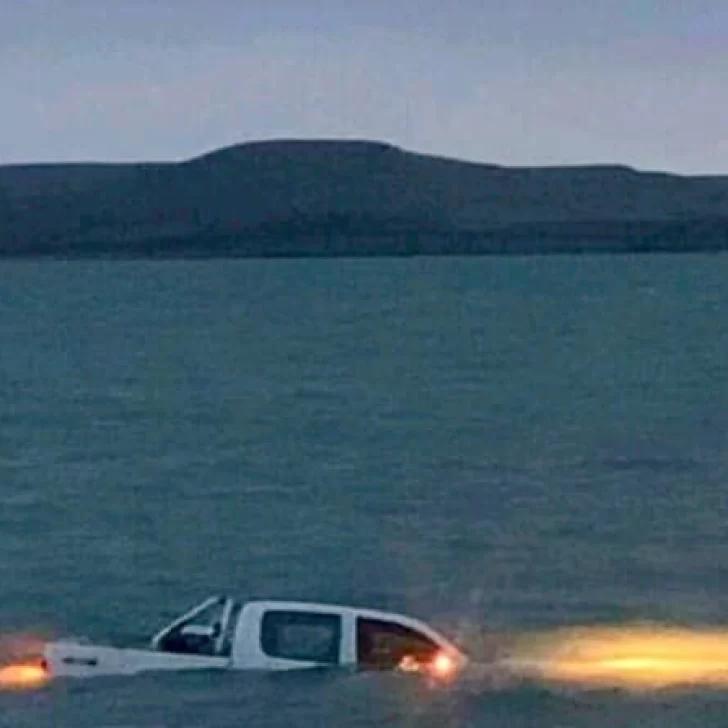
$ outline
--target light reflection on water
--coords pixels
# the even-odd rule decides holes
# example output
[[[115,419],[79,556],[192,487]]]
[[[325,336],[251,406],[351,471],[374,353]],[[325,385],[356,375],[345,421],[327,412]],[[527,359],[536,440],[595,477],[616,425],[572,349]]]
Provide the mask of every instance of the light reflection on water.
[[[644,691],[686,687],[720,689],[728,689],[728,629],[709,627],[690,628],[652,624],[619,626],[575,627],[515,635],[504,641],[494,662],[496,674],[502,669],[503,675],[578,688],[616,688]]]

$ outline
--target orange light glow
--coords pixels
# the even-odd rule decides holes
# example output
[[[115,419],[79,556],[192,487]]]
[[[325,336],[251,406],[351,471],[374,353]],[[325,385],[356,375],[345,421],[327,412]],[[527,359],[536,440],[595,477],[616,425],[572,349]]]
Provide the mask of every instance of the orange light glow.
[[[45,683],[50,679],[50,675],[46,669],[40,664],[18,664],[16,665],[10,665],[0,669],[0,689],[26,689],[38,687]]]
[[[444,652],[440,652],[429,662],[420,662],[415,658],[410,656],[406,656],[399,662],[398,669],[403,672],[418,673],[440,680],[445,680],[454,676],[457,671],[458,666],[454,658]]]
[[[420,672],[420,665],[418,661],[414,658],[410,656],[403,657],[398,666],[398,669],[404,672]]]
[[[509,661],[517,670],[520,665],[522,673],[546,680],[585,686],[602,687],[618,687],[641,690],[688,686],[728,688],[728,630],[695,630],[659,627],[597,628],[558,631],[552,634],[523,640]]]
[[[456,672],[456,664],[452,657],[444,653],[439,653],[430,664],[430,672],[435,676],[441,679],[445,679],[450,677]]]

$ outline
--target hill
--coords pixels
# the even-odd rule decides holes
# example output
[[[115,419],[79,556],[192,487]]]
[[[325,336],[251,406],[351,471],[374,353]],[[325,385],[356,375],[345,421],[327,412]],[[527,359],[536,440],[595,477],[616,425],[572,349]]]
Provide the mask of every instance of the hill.
[[[675,251],[728,250],[728,176],[686,176],[640,171],[621,166],[590,166],[519,168],[473,163],[413,153],[387,144],[365,141],[278,140],[241,144],[177,163],[0,165],[0,255],[9,256],[250,256],[459,254],[620,251]]]

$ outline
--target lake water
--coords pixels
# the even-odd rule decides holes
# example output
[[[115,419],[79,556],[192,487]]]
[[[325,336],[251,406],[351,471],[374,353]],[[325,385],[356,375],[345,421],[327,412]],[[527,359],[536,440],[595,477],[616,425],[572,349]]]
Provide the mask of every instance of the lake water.
[[[22,636],[84,635],[97,640],[137,640],[211,593],[338,601],[405,611],[460,635],[653,620],[692,625],[728,625],[728,256],[576,257],[373,260],[158,262],[1,262],[0,273],[0,645]],[[728,725],[728,693],[691,691],[650,696],[526,686],[502,688],[471,683],[433,690],[403,675],[196,675],[56,683],[36,692],[0,693],[1,728],[176,728],[246,726],[643,726]]]

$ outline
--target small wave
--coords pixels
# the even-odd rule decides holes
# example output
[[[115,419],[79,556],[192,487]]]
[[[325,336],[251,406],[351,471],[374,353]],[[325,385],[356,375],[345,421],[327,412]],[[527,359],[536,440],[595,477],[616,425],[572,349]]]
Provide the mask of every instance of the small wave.
[[[678,458],[667,456],[644,456],[638,457],[616,456],[602,460],[602,464],[607,468],[616,471],[646,471],[652,473],[686,473],[698,469],[699,464],[694,458]]]
[[[0,497],[0,503],[4,507],[8,507],[23,508],[36,505],[42,501],[42,497],[40,493],[29,490],[26,491],[8,494]]]

